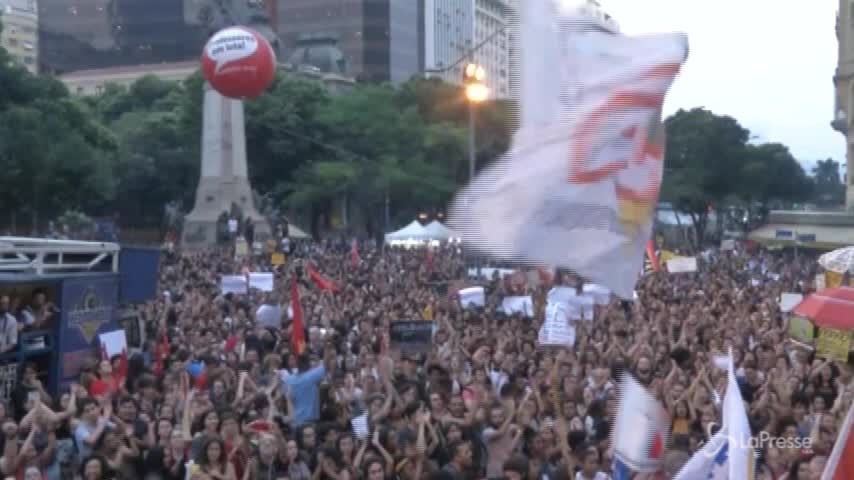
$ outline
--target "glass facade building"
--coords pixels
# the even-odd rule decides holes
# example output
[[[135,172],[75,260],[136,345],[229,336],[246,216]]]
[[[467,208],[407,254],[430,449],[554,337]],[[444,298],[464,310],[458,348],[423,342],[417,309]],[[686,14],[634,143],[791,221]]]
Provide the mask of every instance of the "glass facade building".
[[[275,9],[277,18],[276,27],[283,50],[288,53],[308,37],[321,36],[337,39],[337,46],[343,53],[348,75],[363,81],[384,82],[401,82],[422,71],[424,63],[424,0],[277,0]]]
[[[334,38],[343,54],[348,76],[369,81],[404,81],[424,69],[424,0],[39,0],[39,62],[43,72],[59,74],[82,70],[138,65],[182,62],[197,59],[208,36],[225,25],[242,24],[255,27],[264,24],[278,45],[279,59],[288,59],[306,37]]]

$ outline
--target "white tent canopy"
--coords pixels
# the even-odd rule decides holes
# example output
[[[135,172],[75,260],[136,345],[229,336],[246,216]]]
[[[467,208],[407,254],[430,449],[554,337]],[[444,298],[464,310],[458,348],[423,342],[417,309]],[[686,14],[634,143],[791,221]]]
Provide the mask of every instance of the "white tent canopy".
[[[425,227],[425,229],[430,236],[431,240],[447,241],[460,237],[451,230],[439,221],[435,220]]]
[[[426,229],[416,220],[399,230],[386,234],[385,237],[386,242],[394,244],[395,243],[422,242],[432,240]]]

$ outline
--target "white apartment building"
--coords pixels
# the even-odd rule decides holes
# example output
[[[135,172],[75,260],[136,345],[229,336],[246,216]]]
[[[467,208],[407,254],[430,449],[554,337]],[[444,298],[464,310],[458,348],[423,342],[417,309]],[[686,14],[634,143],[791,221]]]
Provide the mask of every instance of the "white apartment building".
[[[461,82],[466,61],[457,63],[473,47],[474,25],[474,0],[424,0],[425,38],[424,46],[425,50],[425,69],[430,76],[441,78],[448,83],[459,84]]]
[[[490,90],[490,96],[494,98],[506,98],[510,97],[509,78],[509,13],[508,0],[425,0],[425,68],[430,76],[439,77],[450,83],[459,84],[463,81],[463,69],[470,60],[484,67],[486,73],[486,83]],[[473,49],[478,47],[472,59],[460,61]]]
[[[486,83],[490,90],[490,97],[505,99],[510,97],[510,32],[510,6],[508,0],[475,0],[474,44],[479,47],[475,54],[475,62],[483,67],[486,71]]]
[[[11,57],[33,73],[38,73],[38,10],[36,0],[0,0],[0,23],[2,23],[2,33],[0,33],[0,46],[7,50]]]

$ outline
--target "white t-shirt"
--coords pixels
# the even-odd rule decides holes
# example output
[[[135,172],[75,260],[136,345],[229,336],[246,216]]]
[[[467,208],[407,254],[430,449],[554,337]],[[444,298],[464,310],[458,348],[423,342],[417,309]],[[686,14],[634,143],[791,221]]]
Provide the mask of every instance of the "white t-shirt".
[[[611,477],[605,473],[599,472],[596,473],[593,478],[591,478],[584,476],[583,472],[580,471],[576,473],[575,480],[611,480]]]

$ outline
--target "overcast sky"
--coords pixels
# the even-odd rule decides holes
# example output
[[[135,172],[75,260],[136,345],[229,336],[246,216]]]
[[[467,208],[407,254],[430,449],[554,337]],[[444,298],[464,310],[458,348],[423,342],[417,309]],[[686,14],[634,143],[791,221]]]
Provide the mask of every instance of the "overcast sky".
[[[845,137],[830,128],[834,105],[833,76],[837,60],[838,47],[835,32],[835,19],[839,0],[601,0],[602,8],[615,17],[624,33],[630,34],[680,31],[688,33],[691,51],[687,64],[671,91],[665,108],[668,114],[680,108],[705,107],[717,113],[733,116],[762,141],[780,142],[789,146],[795,156],[808,168],[815,160],[830,157],[845,163]]]

